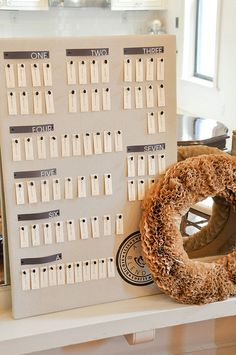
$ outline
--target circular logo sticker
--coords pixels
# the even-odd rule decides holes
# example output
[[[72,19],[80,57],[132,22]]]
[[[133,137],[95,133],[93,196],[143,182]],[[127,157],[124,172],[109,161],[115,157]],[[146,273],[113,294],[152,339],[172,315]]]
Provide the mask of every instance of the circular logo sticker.
[[[139,231],[134,233],[133,233],[126,238],[121,244],[118,250],[116,257],[116,262],[118,271],[121,277],[128,283],[137,286],[145,286],[153,283],[153,281],[150,272],[147,268],[143,259],[141,252],[141,236]]]

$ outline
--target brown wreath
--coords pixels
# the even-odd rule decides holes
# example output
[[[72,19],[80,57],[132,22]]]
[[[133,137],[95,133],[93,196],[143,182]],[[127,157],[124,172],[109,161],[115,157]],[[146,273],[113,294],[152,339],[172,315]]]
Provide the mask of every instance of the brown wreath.
[[[141,222],[142,247],[145,261],[151,272],[154,280],[161,289],[173,298],[183,303],[194,304],[203,304],[225,299],[232,295],[236,295],[236,249],[211,263],[205,263],[198,261],[190,260],[183,246],[183,239],[179,229],[181,218],[192,205],[210,196],[217,196],[222,197],[236,209],[236,158],[226,155],[203,155],[191,158],[178,163],[169,169],[156,183],[144,203],[144,210]]]

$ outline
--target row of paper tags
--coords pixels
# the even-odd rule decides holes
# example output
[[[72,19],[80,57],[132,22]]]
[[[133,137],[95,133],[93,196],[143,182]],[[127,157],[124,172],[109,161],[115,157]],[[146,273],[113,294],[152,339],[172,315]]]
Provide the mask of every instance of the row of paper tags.
[[[20,205],[28,203],[48,202],[52,200],[71,199],[86,197],[88,196],[88,190],[90,191],[91,196],[111,195],[113,194],[112,177],[111,173],[105,173],[102,177],[98,174],[91,174],[89,179],[84,176],[78,176],[75,180],[71,177],[67,177],[62,180],[59,178],[53,178],[52,180],[46,179],[38,181],[32,180],[22,181],[18,181],[15,183],[16,201],[17,204]],[[90,187],[88,188],[88,180],[90,180]]]
[[[165,85],[163,84],[159,84],[155,86],[153,85],[149,85],[144,88],[141,86],[133,87],[127,86],[129,87],[124,87],[123,91],[124,103],[124,109],[131,109],[135,108],[138,109],[158,107],[164,107],[165,105]]]
[[[46,86],[53,86],[52,77],[52,67],[51,63],[41,63],[35,62],[30,64],[22,63],[17,63],[16,65],[12,63],[7,63],[5,66],[5,70],[6,84],[7,88],[24,87],[31,86],[35,87]],[[94,59],[90,61],[82,60],[77,63],[72,60],[66,63],[67,71],[67,81],[68,85],[95,83],[99,83],[100,82],[105,83],[109,83],[109,63],[108,58],[100,61]]]
[[[109,88],[104,88],[101,90],[97,88],[94,88],[90,90],[86,89],[82,89],[78,91],[74,89],[69,92],[68,97],[68,109],[69,113],[86,112],[95,112],[111,110],[111,92]],[[126,109],[138,109],[158,107],[165,107],[165,88],[164,84],[159,84],[155,86],[150,84],[144,88],[141,86],[133,87],[129,86],[123,88],[123,97],[124,101],[123,108]]]
[[[119,152],[123,151],[123,134],[121,130],[113,132],[109,131],[79,134],[76,133],[71,135],[67,134],[62,134],[59,139],[57,135],[45,136],[38,135],[35,137],[28,136],[23,138],[17,137],[12,138],[12,155],[13,161],[31,160],[64,157],[79,156],[83,155],[87,156],[114,152],[112,151]]]
[[[29,86],[38,87],[43,86],[47,87],[53,85],[52,80],[52,67],[50,62],[45,62],[41,64],[36,62],[30,64],[20,63],[15,64],[11,63],[7,63],[5,66],[5,72],[6,84],[7,88],[13,88],[17,87],[17,86],[21,88]]]
[[[107,257],[103,258],[65,263],[59,263],[55,265],[37,267],[29,268],[25,268],[21,270],[21,275],[22,289],[23,291],[40,289],[41,288],[79,283],[115,277],[115,262],[113,257]]]
[[[66,62],[67,70],[67,85],[75,85],[77,84],[82,85],[92,83],[90,84],[104,83],[108,83],[110,79],[109,59],[94,59],[90,60],[79,60],[78,62],[73,60]]]
[[[77,84],[82,85],[90,83],[95,84],[100,82],[104,83],[108,83],[110,79],[109,60],[105,59],[101,60],[94,59],[89,61],[87,60],[72,61],[67,62],[67,81],[68,85],[75,85]],[[165,65],[164,58],[147,58],[146,61],[142,58],[136,58],[134,61],[130,58],[126,58],[124,61],[124,82],[130,82],[134,81],[138,82],[160,80],[164,80],[164,73]]]
[[[15,64],[11,63],[7,63],[5,66],[5,70],[6,84],[7,88],[24,87],[31,86],[35,87],[46,86],[53,86],[52,77],[52,67],[50,62],[40,64],[40,63],[35,62],[30,64],[20,63]],[[101,60],[94,59],[89,61],[84,60],[80,60],[77,62],[72,60],[66,63],[67,71],[67,85],[74,85],[78,84],[82,85],[90,83],[92,84],[103,83],[108,83],[110,79],[109,60],[105,59]],[[124,61],[124,82],[130,82],[134,81],[138,82],[158,80],[164,80],[164,71],[165,67],[164,58],[147,58],[145,62],[143,58],[136,58],[134,62],[131,58],[126,58]]]
[[[107,173],[102,178],[97,174],[91,174],[90,179],[90,190],[87,186],[87,179],[84,175],[77,178],[77,190],[72,178],[68,177],[64,179],[64,184],[61,183],[61,179],[57,178],[50,180],[42,180],[37,182],[33,180],[16,182],[15,185],[16,205],[30,204],[42,202],[47,202],[65,199],[69,200],[79,198],[83,198],[89,196],[97,197],[100,196],[111,196],[113,193],[112,178],[111,174]],[[128,201],[143,200],[147,188],[153,183],[153,179],[149,177],[148,182],[143,178],[136,180],[128,180],[127,185]]]
[[[53,90],[48,90],[44,92],[38,91],[31,93],[24,91],[17,93],[14,91],[9,91],[7,94],[8,110],[9,115],[50,114],[55,113]],[[111,89],[106,87],[101,90],[96,88],[90,90],[86,89],[82,89],[78,92],[74,89],[68,93],[68,113],[87,112],[92,112],[107,111],[111,110]],[[124,109],[131,109],[135,108],[138,109],[158,107],[165,107],[165,88],[164,84],[160,84],[155,87],[153,85],[149,85],[144,88],[141,85],[133,88],[129,86],[123,88],[124,105]]]
[[[163,58],[156,58],[150,57],[152,58],[146,58],[146,61],[142,58],[137,58],[134,60],[130,58],[125,58],[124,61],[124,81],[126,82],[130,82],[134,81],[138,82],[158,80],[156,81],[162,81],[164,80],[165,72],[165,59]]]
[[[52,90],[48,90],[44,92],[38,91],[33,92],[31,96],[27,91],[22,91],[18,93],[14,91],[7,91],[8,115],[18,115],[41,114],[55,114],[54,97]]]
[[[118,213],[113,217],[109,214],[101,216],[93,216],[89,218],[85,217],[81,217],[76,223],[74,219],[71,219],[66,221],[46,222],[42,224],[23,225],[19,226],[20,247],[23,248],[34,247],[42,245],[49,245],[55,243],[62,243],[68,241],[74,241],[80,239],[99,238],[103,236],[105,237],[115,235],[123,235],[124,231],[123,213]]]

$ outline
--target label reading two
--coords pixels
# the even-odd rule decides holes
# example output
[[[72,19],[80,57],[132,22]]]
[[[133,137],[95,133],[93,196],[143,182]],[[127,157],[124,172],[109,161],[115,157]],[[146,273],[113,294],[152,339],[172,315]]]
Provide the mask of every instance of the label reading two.
[[[109,55],[109,48],[86,48],[84,49],[67,49],[66,52],[66,56],[105,56]]]

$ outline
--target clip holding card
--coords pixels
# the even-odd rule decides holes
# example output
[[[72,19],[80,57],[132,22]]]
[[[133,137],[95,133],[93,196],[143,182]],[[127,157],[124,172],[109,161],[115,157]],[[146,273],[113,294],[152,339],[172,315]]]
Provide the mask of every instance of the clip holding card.
[[[102,98],[103,110],[106,111],[111,110],[111,92],[110,88],[103,88],[102,91]]]
[[[68,95],[69,109],[69,113],[76,113],[77,111],[77,98],[76,89],[75,91],[74,89],[70,91]]]
[[[148,119],[147,130],[148,134],[155,134],[156,132],[156,125],[155,120],[156,120],[154,112],[149,112],[148,114],[147,121]]]
[[[36,186],[35,181],[30,180],[32,181],[27,181],[27,187],[28,195],[28,199],[29,203],[37,203],[37,197]]]
[[[83,217],[84,218],[80,218],[80,233],[81,239],[88,239],[89,235],[88,227],[88,223],[87,218]]]
[[[80,156],[81,154],[81,139],[80,134],[73,134],[72,139],[72,152],[73,156]]]
[[[111,236],[112,232],[111,223],[111,215],[104,215],[103,218],[103,232],[104,236]]]
[[[140,201],[144,199],[145,195],[145,180],[143,179],[139,179],[138,182],[138,200],[140,200]]]
[[[99,183],[99,178],[97,174],[91,174],[91,192],[92,196],[98,196],[100,194]]]
[[[142,58],[138,58],[137,60],[136,58],[136,67],[135,65],[136,73],[136,82],[143,82],[143,60]]]
[[[48,287],[48,268],[45,266],[41,267],[40,268],[40,288],[43,288]]]
[[[33,224],[31,227],[31,234],[32,246],[39,246],[40,244],[40,233],[39,224]]]
[[[73,199],[73,182],[71,177],[66,177],[65,180],[65,199]]]
[[[14,91],[12,91],[7,93],[8,107],[8,111],[9,115],[17,115],[17,107],[16,96],[16,92]]]
[[[65,267],[66,269],[66,284],[74,284],[75,281],[74,276],[74,267],[73,263],[67,263]]]
[[[18,83],[18,87],[26,87],[27,83],[26,82],[26,71],[25,64],[23,63],[18,63],[17,66],[17,73]]]
[[[136,184],[135,180],[128,180],[128,200],[131,201],[135,201],[136,199]]]
[[[87,193],[86,192],[86,180],[85,176],[78,176],[78,196],[79,198],[86,197]]]
[[[124,234],[124,227],[123,214],[121,213],[117,214],[116,215],[116,233],[117,235],[121,235]]]
[[[16,184],[15,182],[16,197],[16,201],[17,205],[21,205],[25,203],[24,186],[23,182],[17,182]]]
[[[104,175],[105,189],[105,195],[112,195],[113,191],[112,184],[112,177],[111,173],[106,174]]]
[[[67,230],[67,237],[68,241],[71,241],[76,240],[75,227],[75,225],[74,220],[69,220],[66,222]]]
[[[153,81],[154,79],[154,59],[152,58],[147,58],[146,63],[146,80],[149,81]]]
[[[48,223],[44,223],[43,226],[44,243],[44,244],[49,245],[47,244],[52,244],[52,228],[51,223],[47,222]]]
[[[55,113],[54,103],[54,99],[52,90],[49,90],[45,92],[45,96],[46,112],[47,114],[51,114]]]
[[[61,243],[64,242],[64,232],[63,223],[62,221],[58,221],[55,223],[55,227],[56,241],[57,243]]]
[[[102,146],[102,137],[100,132],[95,132],[97,133],[93,133],[93,138],[94,148],[94,152],[97,156],[97,154],[101,154],[103,153]]]
[[[14,88],[15,86],[15,80],[14,65],[9,63],[8,62],[5,66],[5,70],[6,84],[7,88]]]
[[[104,131],[104,152],[107,153],[112,152],[112,135],[111,131]]]
[[[99,76],[98,65],[98,61],[94,59],[90,62],[90,70],[91,82],[92,84],[100,82],[99,81]]]
[[[49,202],[50,200],[49,182],[49,180],[44,179],[46,180],[41,180],[41,201],[44,202]]]
[[[42,102],[42,95],[41,91],[35,91],[33,94],[33,106],[34,114],[41,114],[43,113]]]
[[[35,63],[31,64],[31,73],[32,83],[33,87],[37,87],[41,86],[41,79],[40,74],[39,63]]]
[[[113,257],[109,257],[108,259],[107,257],[107,270],[108,278],[112,278],[115,277],[115,264],[114,259]]]
[[[43,63],[43,74],[44,82],[44,86],[52,86],[52,76],[51,63]]]
[[[24,138],[25,154],[25,159],[28,160],[34,160],[34,152],[33,141],[32,137],[26,137]]]
[[[68,85],[75,85],[76,83],[76,75],[75,66],[75,62],[71,60],[72,61],[67,62],[67,81]]]
[[[37,136],[37,147],[38,159],[46,159],[46,140],[45,136]]]
[[[102,62],[101,67],[102,83],[108,83],[109,81],[109,61],[108,59],[104,59]]]
[[[20,226],[20,246],[21,248],[25,248],[29,247],[29,233],[28,226]]]
[[[61,149],[62,157],[69,157],[70,155],[70,138],[68,134],[62,134],[61,137]]]
[[[132,60],[129,58],[128,58],[124,60],[124,81],[127,82],[132,82]]]
[[[19,137],[16,137],[12,139],[12,157],[13,161],[21,161],[21,142]]]
[[[56,200],[60,200],[61,198],[61,191],[60,180],[58,178],[54,178],[52,182],[53,190],[53,199]]]
[[[95,238],[99,238],[100,236],[99,221],[98,216],[93,216],[92,218],[91,216],[91,221],[92,233],[92,237]]]
[[[79,61],[78,65],[79,67],[79,84],[84,85],[82,84],[87,84],[87,64],[85,60],[81,60],[83,61]]]
[[[146,174],[146,159],[145,155],[138,155],[138,176],[145,176]]]

